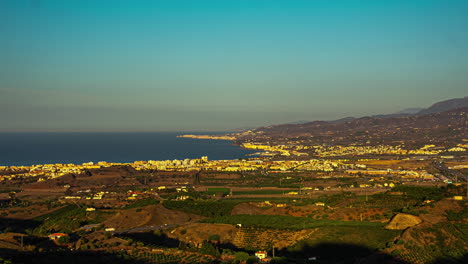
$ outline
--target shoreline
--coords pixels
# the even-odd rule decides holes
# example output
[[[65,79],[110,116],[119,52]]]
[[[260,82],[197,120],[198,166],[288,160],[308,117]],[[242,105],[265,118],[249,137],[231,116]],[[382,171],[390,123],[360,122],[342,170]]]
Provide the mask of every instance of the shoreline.
[[[188,134],[186,135],[180,135],[176,137],[179,138],[185,138],[200,139],[204,139],[221,140],[227,140],[232,141],[236,140],[236,138],[232,136],[220,135],[194,135]]]
[[[246,156],[251,157],[256,157],[254,156],[263,157],[269,157],[277,155],[283,153],[285,153],[280,150],[274,149],[269,148],[269,146],[264,146],[245,143],[236,144],[234,143],[232,144],[241,148],[241,149],[250,150],[262,150],[260,151],[249,154],[246,154]],[[221,135],[196,135],[188,134],[186,135],[181,135],[176,137],[181,138],[201,139],[216,140],[226,140],[233,141],[237,140],[237,138],[233,136]],[[272,150],[272,152],[271,152],[267,150]],[[263,147],[268,147],[266,148]]]

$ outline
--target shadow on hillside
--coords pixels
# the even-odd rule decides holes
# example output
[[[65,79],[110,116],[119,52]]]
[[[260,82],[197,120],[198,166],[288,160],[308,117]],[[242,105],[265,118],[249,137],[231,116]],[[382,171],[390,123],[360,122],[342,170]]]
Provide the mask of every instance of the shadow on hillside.
[[[128,256],[121,256],[114,254],[104,252],[78,251],[57,251],[29,252],[6,249],[0,249],[0,255],[3,259],[12,261],[12,263],[49,264],[59,263],[76,264],[87,264],[91,263],[96,264],[128,264],[132,263],[139,264],[144,264],[145,262],[127,257]]]
[[[439,258],[437,259],[433,262],[430,264],[457,264],[468,263],[468,253],[462,257],[458,259],[449,258],[445,257]]]
[[[364,247],[350,244],[325,243],[312,246],[306,246],[297,251],[290,251],[284,250],[276,251],[276,256],[271,263],[326,264],[328,263],[341,264],[411,264],[401,260],[397,257]],[[111,253],[103,251],[72,251],[62,248],[42,248],[42,250],[37,250],[32,252],[7,249],[0,249],[0,255],[3,259],[12,261],[12,263],[30,263],[34,264],[53,263],[82,264],[80,263],[124,264],[131,263],[142,264],[148,262],[129,257],[124,251]],[[466,263],[467,255],[459,259],[442,258],[436,260],[430,264],[451,264]],[[151,239],[155,238],[151,236],[142,236],[143,234],[132,234],[136,241],[144,242],[135,238]],[[220,250],[225,246],[237,249],[233,245],[223,244],[218,244]],[[271,256],[271,249],[267,252]],[[154,242],[148,244],[156,244]],[[163,246],[168,246],[168,243]],[[177,240],[173,240],[172,243]]]
[[[388,254],[373,250],[369,248],[357,245],[340,243],[322,243],[313,246],[305,245],[301,249],[294,251],[289,251],[285,249],[279,251],[276,255],[279,256],[285,257],[294,263],[333,263],[346,264],[357,263],[362,264],[381,263],[388,264],[393,263],[406,264],[407,262],[400,260],[396,257]]]
[[[396,254],[392,255],[361,246],[351,244],[331,243],[324,243],[311,246],[303,246],[300,250],[296,251],[281,250],[275,255],[285,257],[288,261],[287,263],[318,263],[357,264],[372,264],[376,263],[383,264],[409,264],[411,263],[401,260]],[[465,256],[459,259],[449,258],[442,258],[436,259],[430,264],[449,264],[468,263],[466,254]]]
[[[135,241],[136,242],[141,242],[146,245],[158,246],[163,247],[176,248],[179,246],[180,242],[179,240],[172,238],[169,237],[165,234],[161,232],[159,233],[149,232],[146,232],[142,233],[128,233],[116,236],[124,238],[129,238]]]
[[[39,226],[42,223],[39,221],[31,220],[27,220],[8,218],[0,218],[0,231],[6,232],[5,231],[20,233],[25,233],[25,230],[29,229],[31,230]]]
[[[22,235],[17,235],[13,237],[16,241],[18,245],[21,245],[21,242],[25,248],[29,245],[35,246],[34,247],[38,250],[56,250],[62,248],[62,246],[58,245],[51,240],[47,237],[33,236],[29,235],[25,235],[21,236]]]

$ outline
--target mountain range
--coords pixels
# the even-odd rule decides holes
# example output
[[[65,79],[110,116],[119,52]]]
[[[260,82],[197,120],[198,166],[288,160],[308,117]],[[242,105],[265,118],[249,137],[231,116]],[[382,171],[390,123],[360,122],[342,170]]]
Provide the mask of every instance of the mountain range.
[[[243,133],[236,137],[241,141],[265,141],[286,142],[296,140],[306,140],[313,143],[322,144],[345,144],[354,143],[365,144],[370,142],[375,143],[396,144],[400,142],[418,143],[453,142],[460,142],[464,139],[468,139],[468,97],[464,97],[438,102],[426,109],[406,111],[402,113],[355,118],[349,117],[332,121],[317,121],[295,124],[285,124],[262,127]],[[407,113],[412,111],[416,113]]]
[[[427,108],[409,108],[399,111],[395,113],[387,114],[374,115],[370,117],[383,118],[390,118],[406,116],[417,115],[422,115],[447,111],[454,109],[468,107],[468,96],[463,98],[456,98],[438,102]],[[334,123],[338,123],[347,122],[358,118],[354,117],[347,117],[339,119],[325,122]],[[314,121],[308,121],[300,120],[302,121],[291,122],[286,124],[304,124],[309,123]]]

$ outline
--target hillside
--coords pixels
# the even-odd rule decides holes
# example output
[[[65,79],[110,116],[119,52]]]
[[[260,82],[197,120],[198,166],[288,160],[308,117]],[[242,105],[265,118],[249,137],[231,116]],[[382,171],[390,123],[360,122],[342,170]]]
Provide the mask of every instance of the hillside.
[[[434,113],[438,113],[447,111],[455,109],[464,108],[468,107],[468,97],[463,97],[465,98],[458,98],[442,101],[434,104],[428,108],[427,109],[423,109],[415,114],[419,115],[422,115]]]
[[[157,205],[152,205],[141,208],[135,209],[124,210],[120,211],[115,215],[103,223],[106,227],[110,227],[118,229],[132,228],[146,226],[154,226],[168,224],[181,224],[185,223],[199,220],[203,218],[203,217],[196,215],[183,212],[175,210],[166,209],[163,205],[159,204]]]
[[[343,144],[356,143],[360,144],[371,143],[397,144],[402,141],[419,144],[427,143],[459,141],[468,136],[468,107],[437,113],[390,118],[366,117],[359,118],[344,122],[337,122],[316,121],[308,123],[295,125],[288,124],[263,127],[238,135],[237,139],[242,142],[247,141],[256,141],[258,142],[276,140],[282,141],[291,140],[305,140],[313,144]]]

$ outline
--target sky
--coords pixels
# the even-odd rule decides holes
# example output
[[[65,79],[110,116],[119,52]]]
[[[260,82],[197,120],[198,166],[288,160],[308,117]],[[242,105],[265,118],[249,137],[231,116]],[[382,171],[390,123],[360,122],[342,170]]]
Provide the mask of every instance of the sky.
[[[427,107],[436,102],[468,95],[468,1],[462,0],[302,0],[194,0],[190,1],[174,0],[0,0],[0,131],[222,131],[245,127],[255,127],[306,120],[330,120],[351,116],[355,117],[396,112],[410,107]]]

